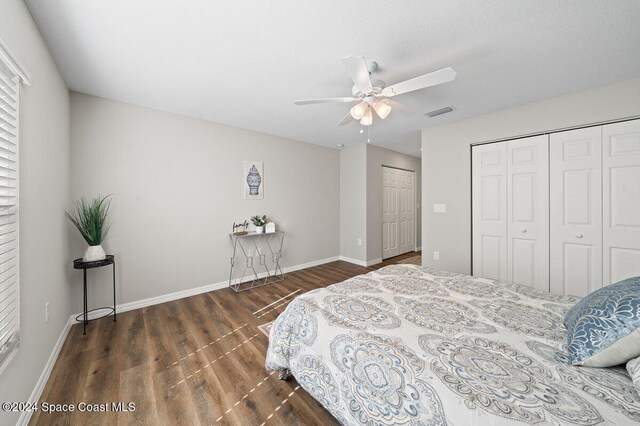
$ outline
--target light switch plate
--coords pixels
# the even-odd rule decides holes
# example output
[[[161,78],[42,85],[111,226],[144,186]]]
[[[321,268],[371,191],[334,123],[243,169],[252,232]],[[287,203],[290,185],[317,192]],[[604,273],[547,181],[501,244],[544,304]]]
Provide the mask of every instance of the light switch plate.
[[[436,213],[446,213],[446,204],[434,204],[433,207],[433,212]]]
[[[435,260],[439,260],[439,251],[434,251],[433,254],[433,259]]]

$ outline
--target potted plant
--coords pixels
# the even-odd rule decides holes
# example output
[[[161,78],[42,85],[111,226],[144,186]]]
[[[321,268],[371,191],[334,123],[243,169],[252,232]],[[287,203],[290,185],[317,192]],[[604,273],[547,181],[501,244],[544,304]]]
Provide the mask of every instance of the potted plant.
[[[98,261],[106,258],[105,252],[101,245],[109,230],[111,225],[107,223],[107,217],[109,213],[111,200],[109,196],[103,197],[99,196],[87,201],[83,198],[75,202],[74,209],[70,212],[65,212],[66,216],[75,226],[81,234],[89,246],[85,252],[83,259],[84,262]]]
[[[257,215],[256,216],[252,216],[250,219],[255,226],[255,232],[260,234],[264,232],[264,226],[267,222],[267,220],[266,215],[261,216]]]

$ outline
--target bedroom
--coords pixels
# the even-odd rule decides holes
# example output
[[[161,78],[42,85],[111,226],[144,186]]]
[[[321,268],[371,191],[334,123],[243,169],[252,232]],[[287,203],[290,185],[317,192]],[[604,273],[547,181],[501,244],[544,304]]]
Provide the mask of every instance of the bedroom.
[[[130,1],[0,0],[0,232],[0,424],[417,424],[622,424],[640,422],[639,370],[632,361],[640,356],[637,313],[587,332],[605,348],[587,358],[572,342],[582,308],[616,297],[629,297],[626,313],[638,304],[640,263],[640,7],[637,1],[499,2],[495,1],[325,2],[320,5],[292,2]],[[76,214],[77,201],[106,197],[108,231],[91,244],[64,214]]]

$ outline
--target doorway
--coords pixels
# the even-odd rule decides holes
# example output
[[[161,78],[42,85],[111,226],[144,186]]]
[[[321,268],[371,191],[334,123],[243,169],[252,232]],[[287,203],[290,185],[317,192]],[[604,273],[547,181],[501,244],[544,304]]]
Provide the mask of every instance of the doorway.
[[[416,250],[416,233],[415,172],[407,170],[382,166],[383,205],[382,212],[382,229],[383,243],[382,258],[386,259]]]

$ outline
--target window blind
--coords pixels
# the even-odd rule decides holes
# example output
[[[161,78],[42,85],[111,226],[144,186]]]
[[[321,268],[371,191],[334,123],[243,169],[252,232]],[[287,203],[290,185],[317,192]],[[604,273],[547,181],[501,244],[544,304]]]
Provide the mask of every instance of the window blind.
[[[19,110],[19,77],[8,64],[0,60],[0,371],[18,350],[19,338],[19,270],[18,221],[18,132]]]

